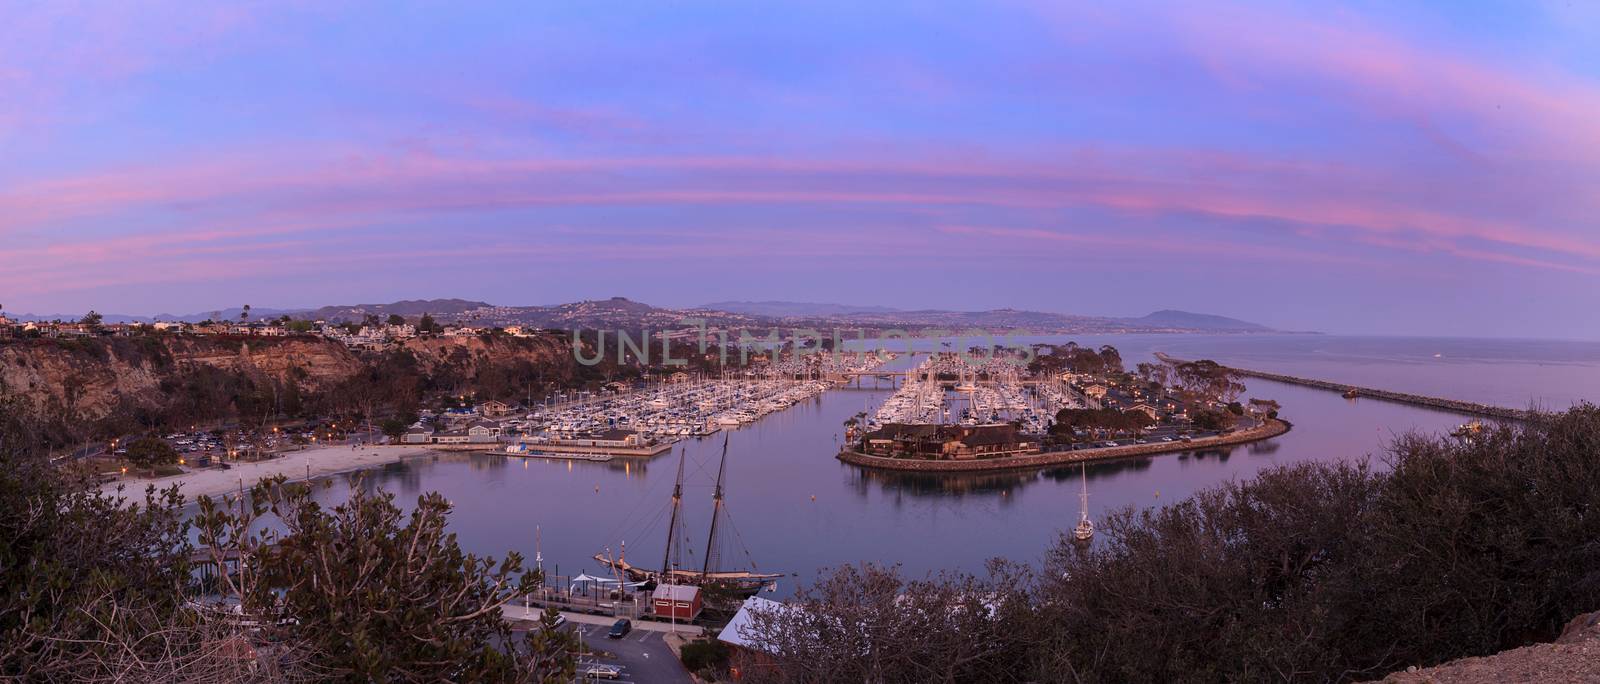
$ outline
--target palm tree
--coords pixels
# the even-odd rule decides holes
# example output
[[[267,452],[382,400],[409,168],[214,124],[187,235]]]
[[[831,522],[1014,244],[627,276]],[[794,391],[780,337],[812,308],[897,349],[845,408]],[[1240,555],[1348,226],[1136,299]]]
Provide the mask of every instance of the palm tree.
[[[248,322],[248,319],[251,308],[250,304],[245,304],[242,308],[240,318],[241,323],[245,323]]]

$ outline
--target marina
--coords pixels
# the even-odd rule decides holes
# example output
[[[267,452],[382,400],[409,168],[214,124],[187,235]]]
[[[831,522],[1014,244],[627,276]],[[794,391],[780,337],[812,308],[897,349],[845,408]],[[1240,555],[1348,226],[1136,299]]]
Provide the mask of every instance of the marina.
[[[505,428],[517,435],[516,442],[547,452],[601,452],[616,455],[657,455],[675,440],[692,437],[706,437],[726,429],[743,426],[817,396],[852,377],[845,374],[871,372],[894,355],[882,359],[872,354],[812,354],[799,359],[784,359],[759,370],[711,376],[694,376],[682,373],[643,388],[591,395],[560,405],[537,408],[523,417],[505,421]]]
[[[1058,378],[1027,378],[1012,359],[988,359],[975,365],[956,353],[940,352],[930,354],[914,369],[904,374],[904,382],[864,421],[864,429],[871,431],[889,423],[973,425],[1017,421],[1023,432],[1043,433],[1049,422],[1062,408],[1081,408],[1092,402]]]
[[[1248,445],[1199,447],[1177,453],[984,472],[932,473],[861,468],[833,458],[843,447],[843,421],[887,400],[899,387],[898,382],[878,387],[844,384],[712,439],[686,439],[673,444],[684,460],[678,539],[675,570],[701,572],[724,436],[728,443],[722,507],[733,512],[717,532],[741,541],[758,566],[745,572],[786,574],[766,596],[782,598],[826,568],[868,559],[901,565],[909,576],[946,569],[982,572],[985,558],[1032,558],[1074,528],[1083,515],[1082,491],[1089,491],[1088,516],[1102,529],[1107,513],[1128,506],[1158,506],[1224,482],[1251,477],[1266,467],[1311,461],[1346,461],[1380,457],[1389,441],[1411,430],[1445,435],[1462,423],[1459,414],[1385,402],[1349,402],[1332,392],[1263,380],[1249,381],[1251,395],[1276,398],[1295,422],[1292,432]],[[547,573],[564,578],[585,574],[615,579],[618,571],[594,558],[598,552],[628,550],[618,561],[654,574],[661,570],[679,455],[651,460],[620,458],[605,462],[508,457],[505,453],[461,453],[407,459],[364,473],[362,485],[395,491],[399,505],[410,507],[421,492],[437,491],[455,503],[450,526],[468,552],[497,555],[514,548],[532,558],[535,524],[543,524],[542,556]],[[1208,358],[1213,347],[1227,352],[1241,346],[1299,345],[1304,338],[1076,337],[1081,344],[1115,344],[1127,359],[1147,359],[1164,345],[1189,358]],[[341,475],[316,488],[316,498],[330,505],[343,500],[355,480]],[[877,371],[904,374],[928,358],[903,356]],[[1593,366],[1578,367],[1590,379]],[[630,582],[641,575],[624,570]]]

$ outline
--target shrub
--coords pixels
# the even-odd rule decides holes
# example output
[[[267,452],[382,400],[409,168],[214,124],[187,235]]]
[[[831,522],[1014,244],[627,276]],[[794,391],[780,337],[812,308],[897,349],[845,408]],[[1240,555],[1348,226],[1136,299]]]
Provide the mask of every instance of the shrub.
[[[714,639],[702,639],[689,642],[683,645],[679,656],[686,668],[692,672],[700,672],[708,670],[719,673],[726,672],[731,655],[726,644]]]

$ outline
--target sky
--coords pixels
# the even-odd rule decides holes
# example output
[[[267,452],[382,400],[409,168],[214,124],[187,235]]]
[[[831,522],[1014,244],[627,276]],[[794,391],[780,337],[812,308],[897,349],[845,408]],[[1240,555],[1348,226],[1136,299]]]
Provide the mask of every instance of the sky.
[[[1169,308],[1229,315],[1287,329],[1351,333],[1600,339],[1600,6],[1581,2],[818,2],[136,2],[0,1],[0,306],[11,313],[187,313],[231,307],[294,308],[449,296],[522,306],[618,296],[670,307],[728,300],[784,300],[972,310],[1005,307],[1120,317]]]

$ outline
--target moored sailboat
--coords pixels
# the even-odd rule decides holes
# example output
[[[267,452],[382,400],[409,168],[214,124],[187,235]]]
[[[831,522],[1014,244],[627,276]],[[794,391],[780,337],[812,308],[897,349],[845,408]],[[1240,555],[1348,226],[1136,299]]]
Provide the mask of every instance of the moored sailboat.
[[[1094,534],[1094,526],[1089,517],[1087,503],[1088,498],[1086,480],[1086,464],[1082,471],[1082,489],[1080,497],[1081,508],[1079,521],[1073,531],[1073,538],[1079,542],[1087,542],[1091,540]]]
[[[725,437],[713,498],[714,509],[702,564],[698,570],[682,567],[681,520],[679,514],[683,492],[684,455],[681,451],[671,504],[666,547],[661,568],[654,570],[630,564],[623,559],[614,559],[605,554],[595,554],[594,559],[625,577],[630,581],[699,586],[738,596],[748,596],[775,585],[784,574],[758,572],[751,561],[749,570],[726,570],[718,567],[721,560],[719,528],[726,526],[722,520],[728,516],[723,496],[728,441]]]

